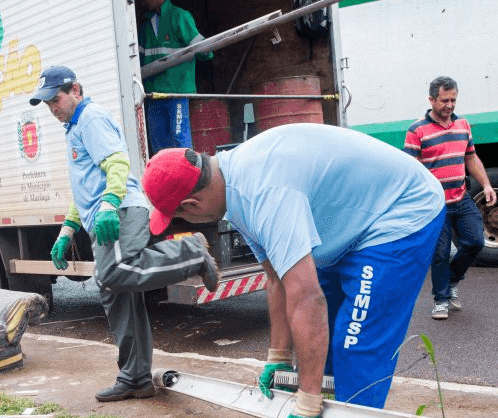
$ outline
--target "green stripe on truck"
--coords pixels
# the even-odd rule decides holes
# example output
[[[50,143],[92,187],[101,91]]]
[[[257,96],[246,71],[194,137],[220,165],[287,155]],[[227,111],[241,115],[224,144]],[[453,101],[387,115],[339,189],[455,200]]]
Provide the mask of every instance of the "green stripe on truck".
[[[350,126],[350,128],[367,134],[372,136],[401,149],[403,148],[406,132],[409,127],[415,120],[398,121],[372,124]],[[498,112],[488,112],[476,114],[468,115],[463,115],[470,123],[475,144],[485,144],[498,142]]]

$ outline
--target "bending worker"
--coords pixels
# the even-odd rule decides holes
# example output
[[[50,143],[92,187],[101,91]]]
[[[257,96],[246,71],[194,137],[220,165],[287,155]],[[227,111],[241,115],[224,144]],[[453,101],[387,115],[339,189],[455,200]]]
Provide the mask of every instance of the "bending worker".
[[[289,124],[270,129],[229,151],[220,152],[213,157],[186,149],[170,149],[161,151],[149,161],[142,179],[145,192],[155,207],[150,222],[152,234],[160,234],[175,216],[194,223],[226,219],[241,233],[268,274],[268,297],[271,326],[271,341],[267,363],[260,377],[260,387],[266,396],[271,397],[270,383],[275,370],[291,370],[294,348],[299,372],[299,387],[296,404],[290,417],[319,417],[321,412],[321,385],[324,372],[334,375],[336,399],[379,408],[384,406],[397,361],[395,354],[406,333],[417,296],[424,281],[445,215],[444,192],[439,182],[417,161],[396,148],[356,131],[320,124]]]

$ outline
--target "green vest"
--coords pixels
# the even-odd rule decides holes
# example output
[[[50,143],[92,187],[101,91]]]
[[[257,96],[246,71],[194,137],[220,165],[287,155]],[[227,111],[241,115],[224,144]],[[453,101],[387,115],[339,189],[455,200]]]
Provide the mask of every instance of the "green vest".
[[[147,20],[140,29],[139,34],[140,56],[141,66],[146,65],[160,58],[170,55],[179,50],[205,39],[197,30],[194,19],[190,12],[172,5],[170,0],[166,0],[161,7],[161,14],[159,18],[158,33],[156,37],[151,20],[154,14],[148,14]],[[144,87],[147,92],[180,93],[196,93],[195,74],[195,59],[165,70],[144,80]],[[203,54],[196,58],[207,59],[212,59],[213,53]]]

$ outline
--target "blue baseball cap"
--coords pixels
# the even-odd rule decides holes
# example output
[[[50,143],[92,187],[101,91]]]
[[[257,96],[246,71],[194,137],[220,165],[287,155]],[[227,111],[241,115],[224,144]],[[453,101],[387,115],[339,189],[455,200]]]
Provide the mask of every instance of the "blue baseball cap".
[[[56,95],[61,87],[67,84],[71,84],[76,80],[76,76],[74,72],[68,68],[63,66],[51,66],[43,71],[39,78],[38,89],[33,97],[29,100],[30,104],[34,106],[39,104],[42,101],[48,101],[53,99]]]

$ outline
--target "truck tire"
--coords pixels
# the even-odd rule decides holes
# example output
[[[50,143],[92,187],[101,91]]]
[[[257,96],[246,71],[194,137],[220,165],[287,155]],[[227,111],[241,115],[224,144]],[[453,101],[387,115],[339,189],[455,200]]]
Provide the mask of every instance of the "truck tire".
[[[37,293],[43,296],[47,301],[49,308],[49,312],[52,312],[53,308],[53,303],[52,276],[36,276],[24,274],[17,274],[15,275],[10,275],[8,278],[9,290],[27,292]]]
[[[7,290],[9,289],[8,282],[4,267],[3,268],[3,264],[0,259],[0,289],[3,289]]]
[[[475,202],[483,217],[483,222],[485,245],[477,257],[476,262],[477,265],[487,267],[498,267],[498,204],[496,204],[490,208],[486,206],[485,197],[483,193],[482,188],[472,177],[469,180],[470,185],[469,189],[469,193]],[[498,193],[498,168],[488,168],[486,171],[493,189]]]

